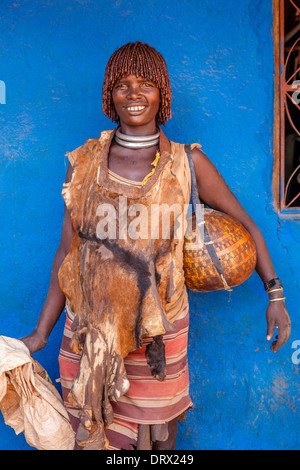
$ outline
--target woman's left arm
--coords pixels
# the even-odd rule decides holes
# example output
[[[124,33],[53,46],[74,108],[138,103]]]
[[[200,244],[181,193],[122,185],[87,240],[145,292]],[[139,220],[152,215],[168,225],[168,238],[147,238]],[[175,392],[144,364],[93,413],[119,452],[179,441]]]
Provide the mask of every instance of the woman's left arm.
[[[194,165],[199,195],[201,202],[206,204],[212,208],[223,212],[239,220],[248,231],[252,237],[255,243],[257,252],[257,259],[256,270],[263,282],[264,283],[277,277],[267,246],[261,232],[255,223],[236,198],[229,188],[221,175],[214,165],[202,151],[195,147],[192,152],[192,157]],[[271,340],[274,334],[275,326],[278,326],[278,339],[272,342],[271,348],[274,353],[286,343],[290,336],[291,328],[291,324],[284,300],[269,302],[266,315],[267,321],[267,340]],[[270,300],[277,298],[283,297],[282,291],[276,291],[269,295]]]

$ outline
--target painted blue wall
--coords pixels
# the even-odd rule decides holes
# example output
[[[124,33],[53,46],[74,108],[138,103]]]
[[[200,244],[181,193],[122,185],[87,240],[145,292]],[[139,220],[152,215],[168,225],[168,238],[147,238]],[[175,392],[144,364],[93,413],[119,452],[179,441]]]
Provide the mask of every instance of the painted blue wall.
[[[274,73],[272,31],[272,0],[200,0],[151,0],[147,2],[116,0],[58,0],[47,1],[29,0],[15,1],[1,0],[0,79],[6,83],[6,104],[0,104],[1,199],[0,266],[1,335],[18,337],[28,334],[34,326],[47,293],[52,261],[60,239],[63,210],[61,191],[67,164],[64,154],[113,125],[101,113],[101,91],[105,65],[112,52],[126,42],[138,40],[150,43],[163,54],[168,64],[173,90],[173,117],[164,129],[170,139],[181,142],[198,141],[223,175],[235,194],[257,223],[265,236],[277,270],[284,284],[288,307],[293,323],[292,338],[276,355],[272,353],[266,340],[265,314],[267,298],[260,280],[256,273],[244,284],[233,291],[230,297],[226,292],[190,295],[191,319],[189,352],[191,392],[195,407],[180,425],[177,449],[299,449],[299,388],[298,365],[292,362],[292,342],[300,338],[298,315],[299,277],[299,221],[282,219],[274,212],[272,194]],[[50,338],[47,348],[35,355],[55,380],[59,375],[57,359],[64,321],[61,317]],[[4,424],[0,418],[0,449],[29,449],[25,440]]]

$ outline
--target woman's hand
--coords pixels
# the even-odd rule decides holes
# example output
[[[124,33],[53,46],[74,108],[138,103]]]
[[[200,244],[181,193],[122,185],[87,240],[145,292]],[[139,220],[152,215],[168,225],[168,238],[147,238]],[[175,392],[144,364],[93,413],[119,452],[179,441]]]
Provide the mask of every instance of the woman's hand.
[[[26,345],[30,352],[30,354],[32,354],[41,349],[45,347],[47,343],[47,340],[36,328],[31,334],[25,337],[19,339]]]
[[[270,349],[275,353],[287,342],[290,336],[291,330],[291,323],[289,315],[286,308],[284,300],[280,301],[270,302],[266,312],[267,326],[267,340],[269,341],[273,338],[274,334],[275,327],[279,328],[278,329],[278,335],[276,335],[276,340],[272,342]]]

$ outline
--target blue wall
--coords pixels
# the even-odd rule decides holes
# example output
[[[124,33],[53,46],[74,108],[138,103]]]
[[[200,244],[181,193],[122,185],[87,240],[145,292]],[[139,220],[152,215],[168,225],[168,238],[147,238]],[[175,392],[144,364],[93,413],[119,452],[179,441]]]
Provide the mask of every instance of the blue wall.
[[[274,73],[272,31],[272,0],[205,0],[151,0],[147,2],[116,0],[55,0],[51,1],[25,0],[21,2],[2,0],[0,10],[1,31],[0,42],[0,79],[6,83],[6,104],[0,104],[1,199],[0,264],[1,335],[18,337],[28,334],[34,326],[47,293],[52,261],[60,239],[63,210],[61,191],[67,164],[64,154],[113,125],[101,113],[101,91],[105,65],[112,52],[126,42],[138,40],[150,43],[163,54],[168,64],[173,90],[173,117],[164,130],[170,139],[181,142],[198,141],[221,172],[236,195],[260,227],[267,241],[277,272],[284,284],[288,307],[293,323],[292,338],[276,355],[272,353],[266,340],[265,314],[267,298],[257,273],[231,293],[190,294],[191,320],[189,353],[191,392],[195,407],[180,425],[177,449],[299,449],[299,388],[298,365],[292,362],[292,342],[300,337],[300,327],[298,319],[299,273],[300,262],[298,244],[300,238],[299,221],[280,218],[274,210],[272,195]],[[59,375],[57,359],[64,321],[61,317],[50,338],[47,348],[35,355],[55,380]],[[29,449],[25,440],[4,424],[0,417],[0,449]]]

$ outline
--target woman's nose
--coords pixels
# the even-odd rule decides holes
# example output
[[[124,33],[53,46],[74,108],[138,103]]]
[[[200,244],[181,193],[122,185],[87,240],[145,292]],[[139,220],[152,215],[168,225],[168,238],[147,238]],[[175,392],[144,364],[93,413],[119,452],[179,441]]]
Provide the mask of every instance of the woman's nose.
[[[140,91],[138,86],[132,85],[128,88],[128,92],[127,97],[131,99],[137,99],[140,95]]]

